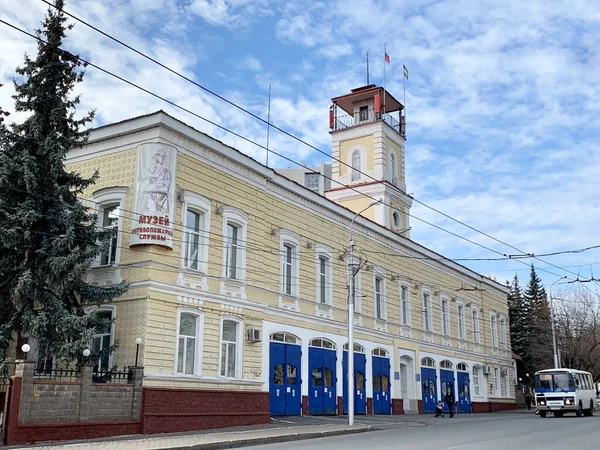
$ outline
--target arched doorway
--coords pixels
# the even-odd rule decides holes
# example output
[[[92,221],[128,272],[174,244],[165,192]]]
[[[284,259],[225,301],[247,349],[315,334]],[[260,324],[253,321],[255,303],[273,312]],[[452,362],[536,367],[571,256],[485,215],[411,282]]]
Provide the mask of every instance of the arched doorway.
[[[365,350],[362,345],[355,343],[354,348],[354,398],[355,414],[366,414],[366,373],[366,359]],[[348,354],[347,350],[349,345],[345,344],[344,349],[342,366],[343,366],[344,381],[343,386],[344,390],[343,395],[343,410],[345,414],[348,412],[348,373],[347,362]]]
[[[453,362],[446,360],[440,362],[440,386],[441,390],[440,395],[440,399],[443,400],[445,396],[448,392],[452,392],[455,397],[455,390],[454,381],[455,383],[454,374],[454,367]],[[443,411],[448,412],[448,407],[445,401]]]
[[[462,362],[457,365],[458,396],[459,403],[458,408],[459,412],[464,413],[468,413],[472,412],[471,400],[470,391],[470,386],[469,369],[466,363]]]
[[[308,413],[312,415],[322,415],[324,414],[335,415],[337,411],[336,372],[336,345],[332,341],[322,338],[314,338],[309,343],[309,371],[310,383],[308,391]]]
[[[391,401],[390,388],[391,384],[390,379],[390,363],[389,354],[385,349],[377,348],[372,351],[373,394],[373,414],[378,415],[387,415],[391,414]]]
[[[299,338],[292,334],[283,332],[277,332],[270,335],[270,351],[269,355],[270,367],[269,379],[270,395],[270,413],[273,415],[300,415],[302,399],[301,392],[301,342]]]
[[[435,412],[435,409],[437,401],[437,393],[436,382],[437,378],[436,373],[436,363],[432,358],[426,357],[421,359],[421,374],[422,396],[424,412]]]

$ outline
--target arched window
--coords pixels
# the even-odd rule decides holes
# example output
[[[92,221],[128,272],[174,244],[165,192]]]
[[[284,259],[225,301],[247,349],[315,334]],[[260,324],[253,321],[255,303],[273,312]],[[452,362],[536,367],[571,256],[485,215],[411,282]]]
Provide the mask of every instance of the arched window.
[[[276,342],[281,342],[295,344],[300,344],[300,339],[299,339],[294,335],[289,333],[281,332],[275,332],[277,333],[272,333],[270,336],[270,340]]]
[[[388,353],[386,350],[379,348],[377,348],[372,351],[372,355],[376,356],[387,357],[388,357]]]
[[[336,349],[336,344],[331,341],[327,339],[321,338],[316,338],[309,341],[309,346],[314,347],[329,349]]]
[[[352,155],[352,174],[351,178],[353,182],[360,179],[361,165],[361,154],[359,150],[355,150]]]
[[[201,311],[189,309],[181,309],[178,313],[178,326],[176,356],[176,373],[187,375],[201,375],[202,338],[203,315]]]
[[[389,169],[390,177],[390,181],[395,184],[397,181],[397,167],[396,156],[393,152],[390,155],[390,171]]]
[[[460,371],[468,371],[468,367],[464,362],[463,364],[462,362],[457,365],[457,370]]]
[[[447,369],[452,369],[453,367],[453,363],[447,360],[445,360],[440,363],[440,368]]]
[[[421,360],[421,366],[424,367],[429,367],[434,368],[436,367],[436,363],[435,362],[432,358],[426,357]]]
[[[243,328],[241,321],[236,318],[224,318],[221,323],[221,343],[220,366],[220,375],[224,377],[241,377],[241,348],[243,344],[241,341],[241,332]]]
[[[363,353],[365,353],[365,350],[363,346],[357,343],[354,343],[354,352]],[[348,350],[348,344],[346,343],[343,348],[345,349],[343,350]]]

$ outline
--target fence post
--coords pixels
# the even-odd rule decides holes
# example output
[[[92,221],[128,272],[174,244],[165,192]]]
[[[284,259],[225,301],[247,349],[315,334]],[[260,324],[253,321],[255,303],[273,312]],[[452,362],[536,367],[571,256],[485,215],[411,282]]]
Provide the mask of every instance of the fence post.
[[[142,388],[144,367],[128,366],[131,376],[131,383],[133,384],[132,397],[132,414],[131,419],[136,421],[141,419]]]
[[[79,417],[79,422],[85,422],[89,421],[89,414],[92,383],[92,379],[93,369],[94,365],[89,363],[81,366],[81,381],[80,394]]]
[[[15,370],[15,376],[21,378],[21,390],[18,423],[21,424],[27,424],[30,420],[30,413],[32,405],[34,401],[34,389],[33,380],[35,364],[33,361],[23,360],[16,360],[17,364]]]

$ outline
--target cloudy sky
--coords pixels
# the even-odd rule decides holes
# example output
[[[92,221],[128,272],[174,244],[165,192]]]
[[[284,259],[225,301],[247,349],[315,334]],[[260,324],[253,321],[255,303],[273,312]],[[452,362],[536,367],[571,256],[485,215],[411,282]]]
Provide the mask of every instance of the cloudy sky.
[[[329,1],[285,0],[69,0],[65,9],[266,119],[268,85],[272,85],[271,121],[330,154],[327,114],[329,99],[365,83],[365,53],[371,54],[371,82],[382,83],[384,42],[392,63],[387,67],[386,88],[401,99],[403,95],[402,63],[411,71],[406,94],[407,120],[407,187],[416,199],[525,252],[539,254],[599,245],[597,221],[600,217],[600,149],[600,101],[600,4],[583,0],[558,1],[496,0],[361,0]],[[264,145],[266,126],[92,30],[78,23],[64,46],[100,66]],[[96,109],[98,125],[162,109],[264,162],[266,154],[260,149],[90,67],[81,89],[83,108]],[[519,252],[416,203],[412,210],[412,238],[450,258],[497,258],[497,254],[425,224],[419,218],[499,252],[513,255]],[[560,275],[600,278],[600,249],[533,260],[548,285]],[[0,84],[11,80],[25,52],[35,54],[35,41],[0,24]],[[0,0],[0,18],[29,31],[37,27],[47,7],[41,0]],[[473,261],[462,263],[502,282],[518,273],[524,284],[528,278],[527,265],[512,261]],[[315,163],[325,157],[309,147],[271,131],[271,148],[296,161]],[[0,88],[0,105],[11,111],[11,85]],[[282,167],[294,166],[288,161],[271,157],[270,162]]]

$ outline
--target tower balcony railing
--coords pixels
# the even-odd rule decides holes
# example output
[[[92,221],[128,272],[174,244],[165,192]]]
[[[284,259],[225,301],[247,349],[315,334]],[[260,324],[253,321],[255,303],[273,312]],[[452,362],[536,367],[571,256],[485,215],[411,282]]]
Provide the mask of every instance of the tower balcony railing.
[[[403,136],[405,135],[405,128],[404,123],[401,122],[401,116],[398,114],[398,119],[389,113],[375,112],[374,108],[366,110],[358,111],[353,114],[348,114],[336,116],[333,121],[333,130],[341,130],[369,123],[377,122],[382,120],[397,132]]]

